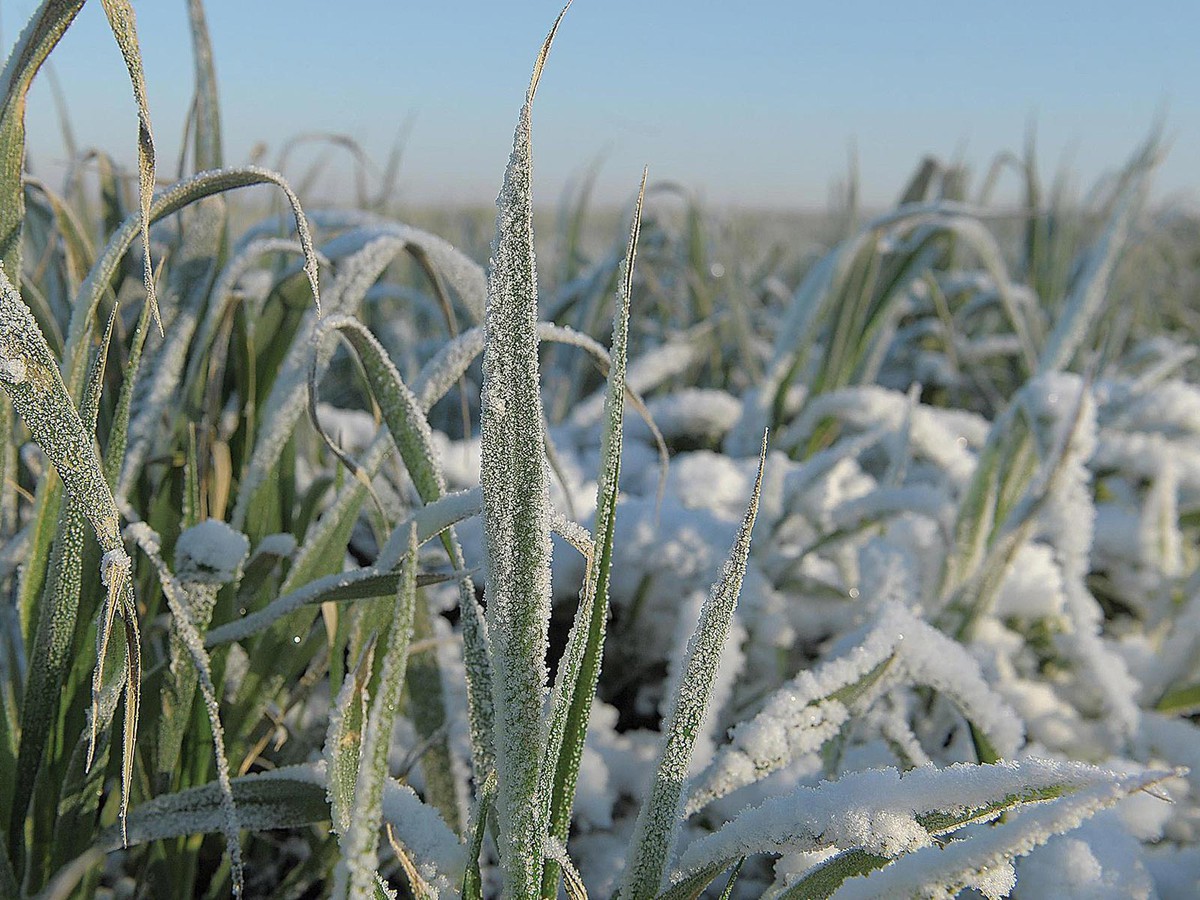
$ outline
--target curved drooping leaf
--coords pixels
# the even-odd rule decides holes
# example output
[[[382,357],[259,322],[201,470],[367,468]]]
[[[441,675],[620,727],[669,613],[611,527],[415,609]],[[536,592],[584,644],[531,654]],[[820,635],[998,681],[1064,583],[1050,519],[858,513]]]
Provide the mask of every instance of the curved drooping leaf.
[[[264,630],[304,606],[369,597],[383,596],[396,590],[398,575],[393,570],[399,561],[394,557],[390,542],[383,549],[375,565],[348,572],[341,572],[306,582],[300,587],[288,591],[261,610],[211,630],[207,635],[206,644],[211,646],[247,638]],[[424,543],[455,523],[478,514],[481,507],[480,489],[469,491],[448,494],[440,501],[427,505],[416,512],[410,520],[397,526],[401,530],[411,524],[416,525],[419,543]],[[446,576],[419,576],[419,584],[426,585],[446,580]]]
[[[1006,865],[1014,854],[996,853],[1000,846],[1014,847],[1028,839],[1040,842],[1075,825],[1095,811],[1129,793],[1167,777],[1169,772],[1150,772],[1126,777],[1090,765],[1033,759],[989,765],[958,764],[942,769],[924,767],[900,773],[893,769],[857,772],[815,787],[802,786],[744,812],[714,834],[694,842],[679,860],[684,874],[730,865],[743,856],[837,847],[844,852],[812,870],[783,895],[793,897],[828,896],[844,879],[887,865],[924,878],[927,885],[953,884],[949,876],[971,854],[962,846],[989,847],[991,865]],[[956,862],[944,867],[933,861],[948,849],[936,840],[972,823],[992,821],[1011,811],[1048,802],[1044,810],[1013,817],[1007,837],[998,842],[978,837],[998,830],[978,832],[954,845]],[[920,891],[863,884],[870,896],[907,896]],[[1052,821],[1058,824],[1048,833],[1043,826]],[[929,868],[922,873],[918,858]]]

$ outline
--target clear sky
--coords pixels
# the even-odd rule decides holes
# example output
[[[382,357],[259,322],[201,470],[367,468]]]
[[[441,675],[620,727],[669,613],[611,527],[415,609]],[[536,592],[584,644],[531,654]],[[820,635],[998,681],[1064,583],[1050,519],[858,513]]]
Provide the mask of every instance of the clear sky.
[[[998,150],[1020,150],[1033,122],[1047,176],[1066,161],[1083,187],[1124,161],[1163,111],[1172,149],[1156,181],[1159,198],[1197,198],[1200,188],[1200,0],[1162,0],[1140,4],[1076,0],[977,2],[714,2],[707,0],[577,0],[566,16],[541,84],[534,116],[535,191],[538,202],[553,202],[567,183],[600,160],[600,196],[616,203],[633,191],[644,164],[655,178],[684,182],[715,205],[822,208],[856,148],[865,202],[888,204],[924,153],[966,160],[979,175]],[[558,0],[422,3],[375,0],[209,0],[207,10],[221,90],[228,162],[245,162],[256,142],[267,142],[269,163],[289,136],[314,131],[339,132],[357,139],[379,163],[408,123],[400,196],[414,202],[490,202],[496,194],[533,59],[559,7]],[[78,142],[132,161],[137,126],[130,87],[99,2],[88,3],[52,58]],[[148,79],[152,119],[164,174],[173,171],[191,91],[191,55],[184,0],[134,0]],[[49,177],[64,154],[51,96],[41,75],[30,98],[30,137],[35,168]],[[10,46],[36,4],[31,0],[0,0],[4,45]]]

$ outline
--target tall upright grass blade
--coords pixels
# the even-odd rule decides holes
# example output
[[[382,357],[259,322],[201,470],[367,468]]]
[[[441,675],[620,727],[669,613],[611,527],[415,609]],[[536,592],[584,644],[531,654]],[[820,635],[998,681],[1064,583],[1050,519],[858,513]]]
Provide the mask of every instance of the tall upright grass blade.
[[[43,0],[16,41],[0,75],[0,195],[0,265],[16,286],[20,285],[22,270],[22,232],[25,216],[25,191],[22,182],[26,151],[25,115],[27,94],[34,77],[83,5],[83,0]],[[41,580],[50,551],[53,523],[58,511],[58,496],[51,478],[40,484],[38,510],[40,514],[29,569],[22,585],[21,608],[23,631],[28,641],[31,634],[31,608],[41,592]],[[4,442],[0,459],[0,513],[10,522],[14,517],[17,478],[15,448],[11,444],[13,428],[13,410],[7,395],[0,399],[0,439]]]
[[[382,820],[383,787],[388,778],[388,755],[394,722],[405,677],[413,628],[415,605],[418,601],[416,579],[418,543],[415,527],[410,527],[407,553],[402,566],[403,575],[397,593],[377,690],[364,725],[360,763],[357,770],[350,824],[342,840],[342,855],[335,870],[332,896],[337,899],[366,897],[373,891],[377,876],[379,832]]]
[[[193,162],[196,170],[218,169],[224,165],[219,100],[212,49],[202,0],[187,0],[195,70],[194,78],[195,84],[193,138]]]
[[[542,789],[549,808],[550,836],[565,845],[591,709],[598,682],[606,632],[621,457],[629,320],[634,266],[648,171],[644,171],[633,219],[613,322],[613,337],[606,403],[606,427],[601,436],[601,465],[597,488],[597,512],[591,565],[587,569],[576,617],[556,680],[543,777],[547,782]],[[558,889],[557,861],[548,859],[542,880],[542,896],[552,900]]]
[[[550,506],[538,364],[536,267],[532,231],[531,112],[537,85],[565,7],[541,47],[516,129],[513,148],[498,201],[499,213],[489,276],[481,418],[481,479],[488,568],[486,588],[493,665],[498,787],[497,814],[505,896],[514,898],[538,895],[547,825],[545,804],[540,795],[540,771],[544,753],[543,705],[548,677],[546,661],[550,612]]]
[[[146,86],[136,28],[136,19],[130,0],[101,0],[111,28],[126,64],[138,109],[139,130],[138,138],[139,206],[143,259],[143,280],[146,293],[146,301],[151,307],[155,321],[161,332],[162,324],[155,291],[153,266],[151,260],[149,234],[151,201],[155,184],[155,151],[146,92]]]
[[[661,888],[682,821],[683,791],[691,761],[693,746],[703,722],[747,566],[751,536],[758,509],[768,441],[764,433],[754,489],[743,521],[720,577],[700,612],[700,619],[689,643],[663,724],[659,756],[653,785],[639,812],[621,889],[623,900],[643,900],[654,897]]]
[[[182,242],[173,254],[168,296],[175,300],[170,321],[170,332],[155,349],[143,378],[136,381],[131,406],[134,411],[130,422],[116,495],[122,502],[130,496],[134,482],[161,429],[164,410],[182,393],[181,379],[198,322],[204,310],[223,250],[228,216],[223,199],[219,196],[202,198],[179,211]]]
[[[65,501],[52,551],[46,591],[38,610],[38,619],[22,711],[20,739],[12,801],[9,834],[14,843],[25,836],[24,821],[47,746],[52,724],[66,700],[61,694],[71,663],[71,654],[80,602],[85,535],[87,522],[77,497],[70,496]],[[82,408],[81,422],[86,432],[94,435],[107,356],[115,321],[115,309],[94,359]]]

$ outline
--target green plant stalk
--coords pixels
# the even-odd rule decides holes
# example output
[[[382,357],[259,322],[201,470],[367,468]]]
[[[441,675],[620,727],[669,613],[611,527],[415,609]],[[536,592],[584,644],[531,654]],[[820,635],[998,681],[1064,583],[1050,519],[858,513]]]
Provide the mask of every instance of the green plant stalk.
[[[619,487],[629,323],[633,274],[647,175],[644,171],[633,219],[613,323],[612,353],[605,404],[607,425],[601,437],[600,472],[597,487],[597,510],[594,543],[575,623],[561,662],[542,775],[553,780],[542,789],[548,806],[550,836],[566,845],[583,748],[603,657],[609,602],[609,587]],[[547,859],[542,877],[542,896],[550,900],[557,896],[560,866],[554,859]]]
[[[335,871],[332,896],[338,900],[363,897],[374,892],[377,878],[379,833],[382,817],[383,788],[388,778],[387,757],[406,672],[413,630],[414,611],[417,601],[416,571],[418,566],[416,527],[410,526],[407,554],[402,565],[403,576],[395,600],[378,688],[364,726],[359,764],[353,792],[353,814],[342,840],[342,856]]]
[[[714,584],[689,643],[672,699],[663,723],[663,734],[654,782],[639,812],[620,893],[624,900],[648,900],[659,893],[681,824],[685,784],[695,740],[702,724],[747,567],[751,536],[758,509],[767,450],[767,437],[764,433],[755,483],[747,511],[719,580]]]
[[[547,825],[544,800],[539,796],[546,738],[541,717],[547,680],[546,658],[550,609],[550,506],[538,364],[536,268],[533,245],[531,179],[531,109],[538,82],[563,10],[549,33],[538,56],[516,130],[512,152],[500,196],[492,267],[489,273],[481,421],[481,479],[488,566],[487,588],[496,722],[499,838],[504,897],[533,898],[539,893]]]

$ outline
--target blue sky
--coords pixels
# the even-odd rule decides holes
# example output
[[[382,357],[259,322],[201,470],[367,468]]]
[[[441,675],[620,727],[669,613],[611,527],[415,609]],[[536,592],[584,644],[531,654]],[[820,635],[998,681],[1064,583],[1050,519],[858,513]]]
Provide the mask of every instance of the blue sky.
[[[1095,2],[907,3],[710,2],[702,0],[576,0],[564,22],[539,91],[534,118],[535,198],[548,203],[598,159],[600,196],[617,203],[632,192],[645,164],[654,178],[681,181],[718,206],[822,208],[856,147],[865,201],[890,203],[923,153],[964,159],[979,176],[997,151],[1020,149],[1033,122],[1047,175],[1068,162],[1081,189],[1126,159],[1164,109],[1172,150],[1156,181],[1159,198],[1198,198],[1200,187],[1200,56],[1194,48],[1200,17],[1197,0],[1163,0],[1150,4]],[[533,58],[558,9],[558,1],[419,3],[346,0],[339,4],[301,0],[210,0],[207,7],[221,89],[228,161],[245,161],[256,142],[267,142],[269,163],[289,136],[318,130],[352,135],[381,163],[406,122],[409,127],[400,195],[411,202],[490,202],[496,194]],[[132,161],[137,125],[128,81],[98,2],[88,3],[52,58],[78,141]],[[135,1],[162,170],[173,171],[191,90],[191,58],[184,0]],[[30,99],[29,122],[34,167],[50,178],[64,155],[51,97],[41,76]],[[2,0],[0,18],[7,47],[36,5],[33,0]],[[335,155],[335,169],[348,169],[347,156]]]

